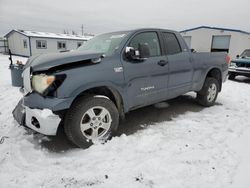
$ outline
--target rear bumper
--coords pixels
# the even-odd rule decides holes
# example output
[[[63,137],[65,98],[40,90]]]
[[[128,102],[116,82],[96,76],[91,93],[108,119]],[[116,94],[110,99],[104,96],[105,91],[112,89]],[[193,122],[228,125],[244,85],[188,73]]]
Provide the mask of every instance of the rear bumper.
[[[23,105],[23,99],[21,99],[21,100],[16,107],[13,112],[13,115],[15,119],[19,124],[24,125],[42,134],[47,135],[56,135],[61,119],[58,115],[54,114],[51,110],[47,109],[32,109],[28,107]]]

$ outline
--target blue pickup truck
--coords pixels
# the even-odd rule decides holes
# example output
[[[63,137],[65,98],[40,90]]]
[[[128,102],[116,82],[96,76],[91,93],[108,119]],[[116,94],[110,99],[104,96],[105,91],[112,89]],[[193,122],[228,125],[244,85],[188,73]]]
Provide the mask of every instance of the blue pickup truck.
[[[23,97],[13,112],[14,117],[19,123],[45,135],[56,135],[59,126],[63,126],[68,139],[78,146],[83,147],[89,146],[96,140],[104,141],[112,137],[118,126],[120,120],[125,118],[125,114],[132,110],[173,98],[191,91],[197,92],[197,100],[201,105],[209,107],[214,104],[228,73],[227,53],[192,53],[180,34],[176,31],[161,29],[136,29],[138,30],[123,31],[104,34],[95,37],[73,52],[69,52],[39,55],[29,58],[24,68],[23,77]]]
[[[246,49],[241,55],[237,55],[237,57],[236,59],[231,61],[229,69],[229,77],[227,77],[231,80],[234,80],[236,76],[241,75],[246,76],[250,78],[250,49]]]

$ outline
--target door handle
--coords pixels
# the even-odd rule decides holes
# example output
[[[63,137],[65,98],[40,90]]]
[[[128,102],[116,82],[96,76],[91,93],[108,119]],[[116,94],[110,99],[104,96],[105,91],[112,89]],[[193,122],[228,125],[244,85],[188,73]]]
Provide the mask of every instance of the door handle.
[[[160,60],[158,63],[158,65],[162,66],[166,66],[164,65],[168,64],[168,61],[164,60]]]

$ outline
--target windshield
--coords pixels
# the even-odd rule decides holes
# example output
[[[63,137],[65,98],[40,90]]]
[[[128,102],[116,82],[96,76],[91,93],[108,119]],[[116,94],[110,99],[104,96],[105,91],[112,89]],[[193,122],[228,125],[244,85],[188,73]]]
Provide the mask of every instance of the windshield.
[[[250,57],[250,49],[246,50],[241,54],[241,58],[243,56]]]
[[[120,46],[121,43],[124,38],[128,33],[129,32],[115,32],[117,33],[112,33],[104,34],[97,36],[86,42],[80,47],[76,50],[83,51],[87,51],[101,53],[105,54],[106,56],[110,56],[114,54],[115,50],[117,50]]]

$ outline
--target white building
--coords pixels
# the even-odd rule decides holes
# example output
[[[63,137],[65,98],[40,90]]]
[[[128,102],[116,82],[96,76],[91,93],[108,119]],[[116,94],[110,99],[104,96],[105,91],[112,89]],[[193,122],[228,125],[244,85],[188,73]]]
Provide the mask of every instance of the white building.
[[[231,58],[235,58],[237,54],[241,54],[245,49],[250,49],[250,33],[245,31],[237,30],[233,29],[221,28],[204,26],[200,26],[202,27],[193,28],[185,30],[180,32],[183,37],[190,48],[194,49],[198,52],[209,52],[224,51],[228,52],[231,57]]]
[[[45,53],[58,52],[70,50],[74,50],[80,46],[86,41],[92,37],[80,36],[65,34],[58,34],[46,32],[29,31],[19,30],[13,30],[4,36],[7,38],[8,47],[14,55],[26,56],[27,57],[34,55]]]

